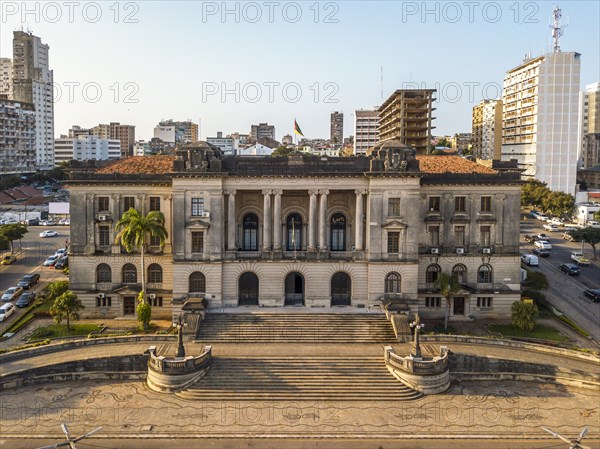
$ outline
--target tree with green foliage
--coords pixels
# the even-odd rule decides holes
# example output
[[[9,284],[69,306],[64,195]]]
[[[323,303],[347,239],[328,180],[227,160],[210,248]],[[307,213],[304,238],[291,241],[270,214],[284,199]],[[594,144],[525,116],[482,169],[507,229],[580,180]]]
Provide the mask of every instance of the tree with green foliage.
[[[297,155],[305,154],[294,147],[290,147],[281,145],[272,152],[271,157],[287,157],[289,156],[299,154]]]
[[[49,283],[45,289],[46,293],[46,297],[51,301],[53,301],[67,291],[68,291],[69,285],[68,281],[57,281],[55,282]]]
[[[70,291],[66,291],[56,298],[50,310],[50,314],[58,325],[64,320],[66,320],[67,330],[70,331],[70,320],[77,320],[80,318],[79,311],[85,307],[74,293]]]
[[[438,277],[435,282],[435,286],[440,289],[441,294],[446,300],[444,328],[447,329],[450,309],[450,298],[461,289],[460,285],[459,280],[457,275],[451,275],[442,272],[438,274]]]
[[[528,289],[539,291],[542,290],[546,290],[549,288],[549,284],[548,280],[546,276],[543,272],[537,271],[532,271],[528,270],[527,274],[527,278],[523,285]]]
[[[536,305],[532,303],[526,303],[522,301],[514,301],[511,307],[511,317],[513,326],[521,330],[530,332],[534,329],[536,321],[539,315],[539,311]]]
[[[599,221],[600,221],[600,210],[598,211],[596,211],[593,216],[594,220]]]
[[[600,243],[600,228],[585,227],[587,228],[578,229],[570,232],[574,240],[579,241],[583,241],[591,246],[593,250],[593,259],[596,260],[597,256],[596,245]]]
[[[168,234],[164,225],[165,221],[164,213],[157,211],[152,211],[145,215],[133,208],[128,209],[123,215],[116,224],[116,229],[119,231],[115,240],[116,244],[120,244],[130,253],[135,250],[139,250],[141,257],[141,274],[143,299],[145,300],[145,291],[146,287],[145,276],[145,259],[146,243],[150,237],[160,238],[160,245],[163,246]]]
[[[8,239],[2,234],[0,234],[0,251],[2,251],[6,250],[10,248],[10,243]]]
[[[137,317],[138,321],[142,324],[144,330],[148,330],[149,326],[149,323],[151,319],[151,312],[152,314],[151,305],[145,299],[144,292],[140,292],[138,295],[138,303],[136,309]]]
[[[441,147],[452,148],[452,144],[446,137],[439,139],[436,146]]]
[[[521,186],[521,204],[523,207],[530,206],[540,209],[544,212],[558,216],[571,215],[575,204],[575,199],[572,195],[556,191],[551,191],[545,183],[535,180],[531,180]]]
[[[10,242],[11,253],[14,253],[14,241],[17,240],[21,241],[22,237],[28,232],[27,226],[19,223],[18,224],[0,225],[0,235],[2,236]]]

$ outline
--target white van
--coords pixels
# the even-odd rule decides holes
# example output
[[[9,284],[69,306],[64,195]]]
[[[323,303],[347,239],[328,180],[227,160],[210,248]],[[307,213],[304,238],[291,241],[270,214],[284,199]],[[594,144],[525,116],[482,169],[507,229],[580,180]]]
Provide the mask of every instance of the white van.
[[[532,254],[526,254],[521,256],[521,260],[526,264],[529,266],[539,266],[539,260],[537,256]]]
[[[588,227],[596,228],[600,228],[600,222],[593,220],[588,220],[586,224],[587,224]]]
[[[3,304],[0,308],[0,322],[2,322],[13,314],[15,310],[15,306],[11,303]]]

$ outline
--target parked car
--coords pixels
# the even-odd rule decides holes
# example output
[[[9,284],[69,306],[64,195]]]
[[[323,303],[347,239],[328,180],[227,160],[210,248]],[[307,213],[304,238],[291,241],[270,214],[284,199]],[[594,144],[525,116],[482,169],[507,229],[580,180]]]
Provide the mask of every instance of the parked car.
[[[3,255],[2,261],[1,259],[0,265],[9,265],[13,263],[18,259],[15,258],[17,257],[12,254],[8,254],[4,256]]]
[[[550,252],[546,250],[538,248],[534,248],[532,251],[532,253],[539,257],[548,257],[550,256]]]
[[[40,222],[41,227],[42,226],[55,226],[56,224],[57,223],[52,220],[44,220]]]
[[[48,237],[54,237],[59,235],[58,232],[51,230],[47,230],[40,233],[39,236],[43,238]]]
[[[600,289],[588,289],[584,291],[584,295],[591,299],[594,302],[600,302]]]
[[[0,322],[4,321],[14,313],[15,309],[14,305],[10,303],[6,304],[5,304],[0,307]]]
[[[529,266],[537,266],[539,265],[539,261],[538,257],[532,254],[526,254],[521,256],[521,258],[522,262],[523,262]]]
[[[34,285],[39,282],[40,276],[38,273],[34,273],[23,276],[21,279],[17,284],[17,287],[20,287],[24,289],[28,289],[32,287]]]
[[[57,269],[63,269],[67,267],[68,267],[68,256],[64,256],[66,257],[59,258],[54,265],[54,268]]]
[[[541,240],[539,240],[534,243],[534,245],[535,247],[546,250],[550,250],[552,249],[552,245],[547,241]]]
[[[63,224],[66,226],[70,226],[70,219],[66,219]]]
[[[571,253],[571,260],[575,262],[579,265],[581,266],[585,266],[590,265],[590,261],[586,258],[584,256],[582,252],[581,252],[576,251]]]
[[[55,255],[51,255],[53,256],[48,257],[44,263],[42,264],[45,266],[52,266],[56,263],[59,258],[59,257]]]
[[[536,218],[541,221],[547,221],[549,218],[546,214],[540,213],[538,213]]]
[[[19,298],[15,304],[16,306],[20,308],[27,307],[33,302],[36,296],[36,292],[29,291],[22,293],[22,294]]]
[[[61,248],[57,250],[54,255],[61,257],[65,256],[67,253],[67,249],[65,248]]]
[[[537,216],[541,213],[535,210],[531,210],[529,214],[532,218],[536,218],[537,220]]]
[[[569,225],[567,226],[565,226],[564,229],[565,233],[572,231],[575,231],[579,229],[578,227]]]
[[[551,224],[558,226],[563,226],[564,224],[563,220],[561,220],[561,219],[556,217],[549,220],[548,223]]]
[[[11,287],[5,291],[1,298],[2,301],[5,302],[12,301],[16,299],[20,296],[23,291],[23,289],[15,286],[16,287]]]
[[[537,237],[534,235],[526,234],[524,237],[525,241],[528,242],[532,243],[536,241],[537,241]]]
[[[538,240],[545,241],[549,241],[549,237],[544,233],[540,233],[536,235],[536,239]]]
[[[600,228],[600,222],[592,220],[588,220],[586,224],[587,224],[588,227],[596,228]]]
[[[574,275],[578,275],[580,274],[580,270],[578,266],[574,264],[570,263],[560,264],[560,270],[566,273],[570,276]]]
[[[572,242],[573,242],[577,241],[570,232],[565,232],[562,234],[562,238],[567,241]]]
[[[558,232],[559,230],[558,226],[554,224],[548,223],[543,226],[543,228],[546,230],[552,232]]]

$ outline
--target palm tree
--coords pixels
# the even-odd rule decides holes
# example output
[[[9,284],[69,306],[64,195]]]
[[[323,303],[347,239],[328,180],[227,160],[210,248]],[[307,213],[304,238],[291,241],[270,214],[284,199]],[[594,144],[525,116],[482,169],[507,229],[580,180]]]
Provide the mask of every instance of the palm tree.
[[[50,310],[50,314],[53,316],[55,322],[59,324],[61,323],[63,319],[66,319],[67,329],[70,332],[70,320],[77,320],[80,318],[79,311],[83,309],[84,307],[76,295],[70,291],[66,291],[56,298]]]
[[[438,276],[435,282],[436,287],[439,288],[446,301],[445,319],[444,324],[444,328],[447,329],[449,316],[450,304],[450,300],[451,296],[458,292],[461,289],[458,277],[456,274],[451,275],[441,272]]]
[[[146,242],[147,237],[159,237],[161,246],[163,246],[168,234],[164,224],[165,220],[163,212],[157,211],[151,211],[147,215],[143,215],[134,208],[131,208],[125,212],[116,224],[116,229],[119,231],[115,240],[116,244],[120,244],[125,248],[127,252],[131,252],[135,249],[139,250],[141,255],[141,276],[142,292],[144,300],[146,302],[145,287],[146,289],[145,274],[145,263],[144,261]]]
[[[511,307],[511,317],[513,326],[521,330],[530,332],[534,329],[536,320],[539,314],[539,311],[536,305],[532,303],[527,303],[520,301],[514,301]]]

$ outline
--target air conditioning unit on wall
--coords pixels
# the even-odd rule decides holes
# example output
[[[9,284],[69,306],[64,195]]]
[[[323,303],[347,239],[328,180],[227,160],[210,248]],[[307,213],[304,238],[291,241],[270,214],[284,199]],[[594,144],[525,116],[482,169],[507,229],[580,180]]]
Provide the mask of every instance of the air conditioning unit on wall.
[[[439,254],[439,248],[431,248],[431,254]]]
[[[154,299],[156,298],[156,294],[149,294],[148,297],[150,299]]]
[[[491,254],[491,248],[483,248],[482,252],[484,253],[482,254]]]
[[[201,215],[201,217],[205,218],[209,218],[210,217],[210,213],[205,211],[206,212],[202,212]]]
[[[106,215],[98,215],[97,219],[99,220],[97,221],[106,221],[108,220],[108,216]]]
[[[459,254],[463,254],[465,253],[465,249],[463,248],[456,248],[456,253]]]
[[[105,294],[103,293],[99,293],[98,296],[99,299],[103,299],[105,298]]]

